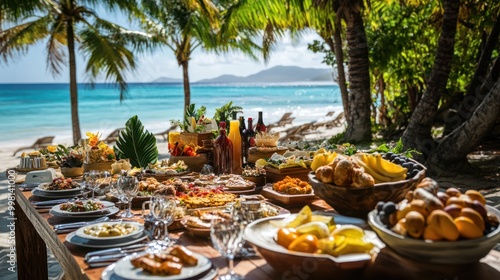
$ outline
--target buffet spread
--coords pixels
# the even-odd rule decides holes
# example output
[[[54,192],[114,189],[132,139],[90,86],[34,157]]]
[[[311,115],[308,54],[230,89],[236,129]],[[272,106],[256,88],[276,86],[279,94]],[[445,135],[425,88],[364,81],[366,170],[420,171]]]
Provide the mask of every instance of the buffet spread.
[[[99,171],[100,177],[94,181],[87,173],[73,179],[58,175],[49,182],[42,182],[31,190],[34,199],[32,205],[38,209],[50,207],[50,214],[78,224],[70,229],[66,241],[70,244],[95,250],[127,246],[157,240],[163,232],[164,242],[153,250],[150,244],[134,255],[125,255],[110,264],[103,272],[102,279],[192,279],[217,275],[209,258],[168,240],[168,226],[177,221],[191,234],[197,238],[210,238],[215,243],[214,221],[233,221],[237,215],[244,226],[241,246],[251,246],[276,270],[282,272],[286,267],[275,260],[282,258],[289,264],[299,264],[309,258],[322,260],[313,275],[326,275],[337,270],[352,270],[361,269],[377,258],[377,254],[386,246],[402,256],[423,262],[457,264],[479,262],[500,240],[499,211],[487,205],[485,198],[480,192],[472,190],[464,192],[454,188],[441,189],[436,181],[426,175],[426,168],[403,153],[363,151],[348,152],[344,149],[328,149],[292,150],[276,146],[277,139],[263,134],[257,138],[259,144],[252,148],[255,152],[260,148],[262,152],[277,151],[267,158],[261,158],[241,169],[240,174],[217,174],[209,165],[200,172],[193,172],[185,162],[158,161],[142,167],[131,165],[128,160],[114,159],[110,169]],[[143,206],[143,215],[134,221],[119,218],[119,207],[126,203]],[[327,212],[314,213],[308,205],[312,199],[324,199],[336,211],[335,216]],[[368,221],[369,226],[337,222],[339,215],[358,217]],[[300,212],[292,214],[286,209],[291,206],[300,206]],[[89,198],[89,190],[103,191],[94,199]],[[132,186],[127,186],[125,178],[134,178]],[[165,197],[174,205],[168,209]],[[77,222],[92,223],[97,219],[103,221],[90,225]],[[175,148],[180,150],[180,143],[176,142]],[[270,167],[274,176],[268,177]],[[195,142],[193,151],[198,150]],[[182,143],[182,147],[192,144]]]

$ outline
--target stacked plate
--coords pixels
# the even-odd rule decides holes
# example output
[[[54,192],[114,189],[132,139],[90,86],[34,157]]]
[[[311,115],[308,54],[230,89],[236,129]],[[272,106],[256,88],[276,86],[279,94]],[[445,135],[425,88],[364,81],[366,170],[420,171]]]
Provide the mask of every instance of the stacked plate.
[[[92,248],[112,248],[130,245],[144,240],[147,236],[144,231],[144,227],[142,224],[135,222],[104,222],[85,226],[71,233],[66,236],[66,241],[74,245]],[[115,236],[111,234],[106,234],[106,236],[96,236],[88,233],[89,229],[93,228],[94,229],[115,227],[117,226],[135,228],[126,234],[123,234]]]
[[[61,204],[52,207],[49,213],[54,216],[66,218],[79,218],[83,219],[90,218],[98,218],[104,216],[108,216],[113,215],[119,212],[119,208],[114,206],[116,205],[112,202],[106,201],[98,201],[104,205],[104,208],[97,210],[81,212],[72,212],[61,209]],[[85,203],[88,202],[84,200],[81,202]],[[74,203],[73,201],[69,203]]]
[[[214,279],[218,273],[217,269],[213,266],[211,261],[206,257],[197,253],[193,253],[198,260],[198,264],[193,267],[183,267],[180,274],[168,276],[160,275],[154,275],[147,272],[144,272],[142,268],[136,268],[131,264],[130,260],[139,256],[139,254],[134,254],[123,258],[105,269],[101,277],[102,280],[176,280],[199,279]]]
[[[38,197],[54,199],[59,198],[66,198],[75,197],[81,194],[82,190],[80,186],[76,188],[60,190],[47,190],[45,186],[49,183],[44,183],[39,185],[32,190],[32,194]]]

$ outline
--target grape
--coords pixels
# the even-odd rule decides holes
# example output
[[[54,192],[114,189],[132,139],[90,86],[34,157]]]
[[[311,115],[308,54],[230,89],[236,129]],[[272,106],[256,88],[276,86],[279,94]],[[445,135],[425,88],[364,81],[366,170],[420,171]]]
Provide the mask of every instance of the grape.
[[[394,202],[390,201],[386,203],[385,203],[382,209],[383,212],[385,212],[385,214],[389,215],[395,212],[396,210],[396,206]]]
[[[389,157],[391,161],[395,161],[393,160],[399,156],[397,154],[393,154]]]

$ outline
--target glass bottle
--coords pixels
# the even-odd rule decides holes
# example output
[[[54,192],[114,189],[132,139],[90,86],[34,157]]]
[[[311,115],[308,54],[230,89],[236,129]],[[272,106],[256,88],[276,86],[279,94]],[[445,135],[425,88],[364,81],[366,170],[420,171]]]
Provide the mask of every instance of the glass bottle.
[[[263,122],[263,113],[264,112],[260,111],[258,113],[258,118],[255,130],[256,133],[265,132],[266,132],[266,127],[264,123]]]
[[[255,132],[253,129],[253,120],[252,118],[248,118],[248,124],[245,135],[246,133],[247,140],[246,140],[248,144],[247,149],[247,155],[248,153],[248,149],[251,147],[255,147],[256,145],[255,138]]]
[[[231,141],[233,145],[232,156],[232,173],[235,174],[241,174],[242,172],[242,141],[239,129],[240,122],[237,120],[235,114],[230,122],[230,130],[228,136],[228,137]]]
[[[248,155],[248,147],[247,149],[248,144],[247,142],[248,140],[246,134],[247,130],[246,132],[245,120],[243,116],[240,116],[239,119],[239,129],[241,136],[242,142],[241,140],[242,145],[241,149],[242,161],[242,166],[245,166],[247,161]]]
[[[219,127],[220,125],[219,135],[216,139],[214,143],[214,166],[216,175],[227,174],[232,174],[232,160],[233,146],[231,140],[227,137],[226,132],[226,122],[220,122]]]

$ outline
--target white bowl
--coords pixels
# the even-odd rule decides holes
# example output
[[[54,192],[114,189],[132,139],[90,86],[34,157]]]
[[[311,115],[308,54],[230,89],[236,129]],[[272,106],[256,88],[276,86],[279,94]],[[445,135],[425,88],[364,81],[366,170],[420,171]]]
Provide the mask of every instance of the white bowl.
[[[420,261],[432,263],[447,264],[458,264],[475,263],[488,254],[493,247],[500,241],[500,226],[492,232],[485,236],[477,239],[453,241],[433,241],[413,238],[401,235],[386,227],[380,220],[375,209],[368,214],[368,223],[377,234],[382,241],[389,247],[399,254]],[[488,211],[500,219],[500,211],[490,206],[486,206]]]
[[[131,237],[138,236],[143,232],[144,228],[145,227],[141,224],[136,222],[101,222],[103,223],[98,223],[90,225],[85,226],[80,228],[75,232],[76,236],[87,239],[92,240],[109,240],[122,239]],[[128,234],[116,236],[99,237],[90,235],[84,232],[86,228],[99,227],[106,225],[104,224],[111,225],[119,225],[119,224],[123,225],[127,224],[136,227],[136,229]]]

